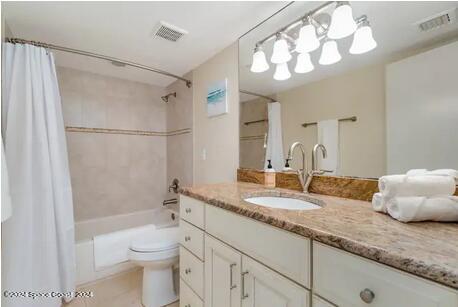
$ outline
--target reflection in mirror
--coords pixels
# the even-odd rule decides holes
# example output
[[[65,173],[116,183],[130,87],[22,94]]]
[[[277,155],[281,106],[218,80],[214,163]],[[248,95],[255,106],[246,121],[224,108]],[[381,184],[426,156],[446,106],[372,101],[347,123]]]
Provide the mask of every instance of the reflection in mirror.
[[[458,168],[458,88],[455,83],[458,66],[458,23],[450,22],[456,17],[456,2],[294,2],[242,37],[239,42],[240,98],[240,168],[265,169],[267,159],[271,159],[276,170],[283,170],[290,146],[295,142],[304,144],[309,172],[312,164],[312,150],[317,143],[324,144],[327,154],[326,159],[317,154],[317,169],[326,170],[328,174],[375,178],[386,174],[403,173],[412,168]],[[289,165],[296,170],[302,167],[301,157],[296,153]]]

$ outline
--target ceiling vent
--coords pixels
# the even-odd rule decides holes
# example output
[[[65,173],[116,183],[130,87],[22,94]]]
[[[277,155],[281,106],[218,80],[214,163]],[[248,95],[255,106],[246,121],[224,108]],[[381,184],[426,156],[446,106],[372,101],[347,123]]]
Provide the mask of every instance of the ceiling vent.
[[[431,16],[416,23],[416,24],[419,28],[420,31],[424,32],[436,29],[455,22],[456,20],[457,10],[458,9],[454,8],[447,11]]]
[[[167,23],[163,21],[160,21],[155,28],[153,33],[154,37],[159,38],[160,38],[173,42],[179,41],[178,40],[184,35],[189,33],[187,31],[173,25]]]

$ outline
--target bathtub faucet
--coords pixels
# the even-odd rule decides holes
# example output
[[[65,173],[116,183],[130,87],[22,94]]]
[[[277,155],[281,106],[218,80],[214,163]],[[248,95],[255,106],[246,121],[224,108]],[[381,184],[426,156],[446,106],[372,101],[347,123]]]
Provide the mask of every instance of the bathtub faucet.
[[[171,185],[168,188],[168,192],[172,192],[172,189],[174,193],[178,193],[179,187],[179,180],[176,178],[174,178]]]

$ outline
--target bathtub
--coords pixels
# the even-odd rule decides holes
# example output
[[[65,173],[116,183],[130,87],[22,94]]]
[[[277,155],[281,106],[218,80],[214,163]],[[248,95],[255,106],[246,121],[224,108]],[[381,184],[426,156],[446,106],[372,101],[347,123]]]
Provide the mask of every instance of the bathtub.
[[[132,213],[76,222],[75,227],[76,251],[76,282],[77,286],[116,274],[121,272],[131,270],[136,266],[129,262],[125,262],[96,272],[94,264],[94,254],[93,237],[98,235],[149,224],[154,224],[159,228],[168,227],[178,225],[178,221],[177,212],[162,208],[152,209],[153,210],[141,211]],[[175,220],[172,219],[172,213],[175,213]]]

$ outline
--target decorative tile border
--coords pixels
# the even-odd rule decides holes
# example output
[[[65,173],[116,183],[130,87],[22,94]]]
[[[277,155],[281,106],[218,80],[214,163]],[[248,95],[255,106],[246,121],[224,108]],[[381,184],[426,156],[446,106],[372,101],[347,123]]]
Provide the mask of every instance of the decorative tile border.
[[[113,134],[131,135],[150,136],[171,136],[180,135],[184,134],[191,133],[191,128],[187,128],[165,132],[150,131],[136,130],[114,129],[103,128],[99,128],[77,127],[68,126],[65,128],[67,132],[92,133]]]

